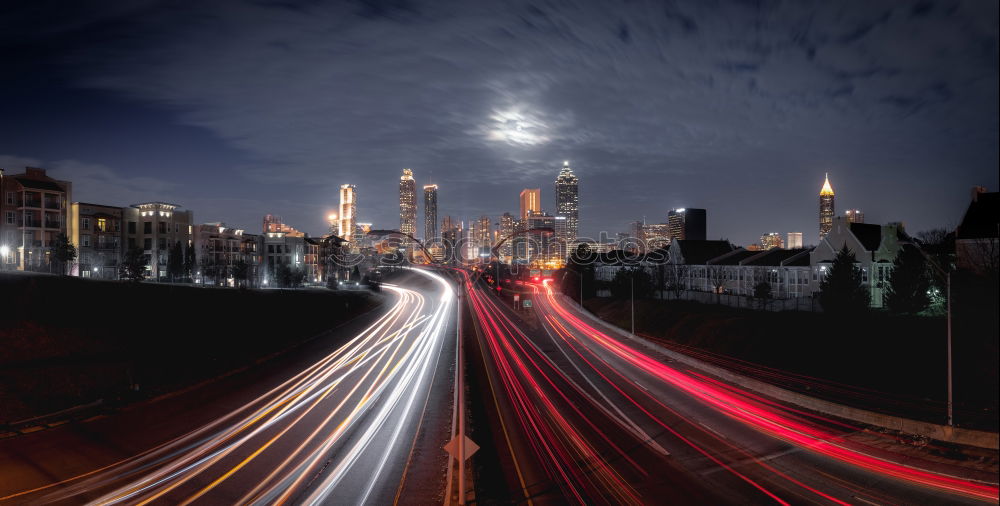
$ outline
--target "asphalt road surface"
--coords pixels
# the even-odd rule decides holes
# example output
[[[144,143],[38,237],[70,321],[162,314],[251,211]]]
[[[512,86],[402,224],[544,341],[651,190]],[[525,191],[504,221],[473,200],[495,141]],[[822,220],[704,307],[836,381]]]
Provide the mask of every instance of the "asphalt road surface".
[[[386,310],[351,329],[350,341],[327,352],[291,362],[285,371],[271,372],[281,380],[240,386],[216,396],[217,401],[172,413],[170,400],[142,407],[143,414],[125,413],[0,442],[0,503],[64,503],[267,504],[286,502],[301,504],[382,504],[438,501],[444,489],[443,474],[447,457],[441,448],[447,441],[451,409],[449,392],[454,356],[455,299],[452,284],[433,272],[414,270],[396,285],[385,283],[382,290],[393,297]],[[144,438],[145,426],[135,420],[149,420],[153,435]]]
[[[530,312],[516,311],[479,284],[466,282],[464,288],[476,329],[480,367],[471,369],[487,376],[482,382],[486,409],[497,421],[490,427],[503,484],[507,491],[504,498],[481,482],[482,502],[505,501],[538,504],[956,504],[997,502],[996,475],[950,468],[941,462],[902,457],[885,449],[870,432],[747,392],[670,360],[640,342],[584,313],[545,286],[532,285],[522,297],[533,299]]]

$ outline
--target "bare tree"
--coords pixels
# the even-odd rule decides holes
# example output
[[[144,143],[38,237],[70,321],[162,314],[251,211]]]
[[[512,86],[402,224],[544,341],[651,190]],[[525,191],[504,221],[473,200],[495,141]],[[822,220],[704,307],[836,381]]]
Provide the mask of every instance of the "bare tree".
[[[717,304],[721,303],[721,294],[724,290],[727,282],[727,274],[726,270],[723,266],[715,265],[707,266],[707,272],[706,274],[709,282],[713,289],[713,291],[716,295]]]
[[[688,267],[684,265],[673,264],[665,266],[665,273],[666,289],[673,294],[675,299],[679,299],[684,289],[684,281],[687,275]]]

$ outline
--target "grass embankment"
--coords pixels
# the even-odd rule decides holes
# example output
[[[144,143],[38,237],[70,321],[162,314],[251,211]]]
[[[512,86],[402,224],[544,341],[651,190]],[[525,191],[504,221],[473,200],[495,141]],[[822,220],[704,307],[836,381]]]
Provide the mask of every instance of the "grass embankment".
[[[382,300],[362,291],[345,293],[320,290],[241,290],[83,280],[76,278],[40,275],[0,274],[0,291],[4,298],[0,322],[0,424],[15,421],[102,399],[110,405],[171,391],[239,368],[312,337],[376,306]],[[130,388],[138,384],[138,394]]]
[[[686,301],[636,300],[636,333],[646,335],[676,349],[693,346],[693,355],[705,350],[718,364],[778,385],[854,406],[941,423],[944,419],[946,394],[946,346],[947,324],[944,318],[893,316],[880,311],[845,318],[806,312],[765,312]],[[956,372],[956,422],[966,426],[996,431],[996,386]],[[975,345],[980,352],[974,353],[956,336],[956,371],[963,367],[978,375],[992,366],[995,379],[996,347],[994,336],[991,352],[981,343]],[[630,302],[596,297],[585,302],[588,309],[608,322],[625,329],[630,329]]]

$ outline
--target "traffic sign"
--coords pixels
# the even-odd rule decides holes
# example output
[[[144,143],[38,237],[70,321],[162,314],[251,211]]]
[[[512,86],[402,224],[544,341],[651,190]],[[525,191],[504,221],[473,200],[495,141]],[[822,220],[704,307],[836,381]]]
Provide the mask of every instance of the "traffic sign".
[[[532,301],[529,299],[527,299],[523,301],[523,307],[527,308],[531,308],[532,306]]]
[[[459,454],[458,453],[459,448],[458,441],[461,440],[464,444],[464,458],[467,459],[471,457],[480,447],[469,438],[463,435],[460,439],[457,435],[443,447],[452,457],[457,459]]]
[[[518,294],[514,294],[513,296],[513,300],[516,302],[518,302],[520,299],[520,295]]]

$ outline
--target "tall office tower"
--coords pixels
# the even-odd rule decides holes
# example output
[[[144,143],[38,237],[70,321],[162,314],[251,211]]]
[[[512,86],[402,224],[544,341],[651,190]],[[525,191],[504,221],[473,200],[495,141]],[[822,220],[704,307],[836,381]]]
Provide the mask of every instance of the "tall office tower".
[[[864,214],[862,210],[858,209],[849,209],[845,211],[845,215],[849,223],[864,223]]]
[[[551,239],[552,234],[541,232],[528,232],[527,237],[527,257],[532,265],[542,268],[558,268],[561,260],[558,256],[559,250]],[[542,229],[555,229],[555,217],[547,213],[539,212],[533,212],[527,220],[527,230]]]
[[[567,245],[578,238],[578,211],[579,207],[578,194],[578,179],[573,173],[567,161],[565,161],[555,182],[556,204],[556,217],[564,216],[565,222],[561,227],[557,220],[557,227],[562,230],[557,230],[557,238]]]
[[[520,192],[520,217],[522,220],[526,220],[531,212],[537,213],[541,212],[540,199],[540,189],[525,189]]]
[[[425,227],[423,240],[425,244],[429,244],[439,239],[437,227],[437,212],[438,186],[434,184],[423,186],[424,196],[424,213]]]
[[[343,184],[340,188],[340,200],[338,236],[350,243],[354,242],[354,235],[357,227],[356,216],[357,197],[356,192],[356,186],[351,184]]]
[[[511,237],[515,230],[515,219],[509,212],[505,212],[499,219],[499,235],[497,238],[497,242],[503,241],[499,251],[500,257],[510,261],[513,249],[512,248],[513,241]]]
[[[457,223],[453,221],[452,216],[445,216],[443,219],[441,233],[441,239],[444,244],[444,261],[449,264],[457,261],[456,246],[460,238],[460,229]]]
[[[784,245],[781,237],[778,232],[770,232],[762,235],[760,241],[761,248],[765,250],[776,248],[782,248]]]
[[[787,242],[786,246],[788,249],[803,248],[802,236],[802,232],[789,232],[787,235]]]
[[[490,248],[492,245],[490,229],[491,231],[491,225],[489,216],[483,215],[477,221],[473,223],[474,231],[475,229],[474,238],[479,248]]]
[[[825,180],[819,196],[819,231],[820,239],[824,238],[832,228],[832,222],[835,210],[834,199],[834,192],[829,181],[828,174],[826,174]]]
[[[404,234],[415,235],[416,231],[416,193],[412,170],[408,169],[403,169],[403,173],[400,179],[399,189],[400,229]]]
[[[707,234],[707,214],[705,209],[684,208],[669,210],[667,223],[669,228],[670,241],[681,240],[706,240]]]

